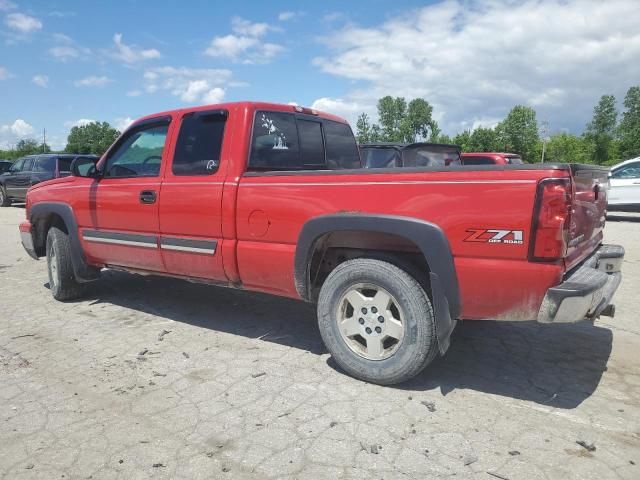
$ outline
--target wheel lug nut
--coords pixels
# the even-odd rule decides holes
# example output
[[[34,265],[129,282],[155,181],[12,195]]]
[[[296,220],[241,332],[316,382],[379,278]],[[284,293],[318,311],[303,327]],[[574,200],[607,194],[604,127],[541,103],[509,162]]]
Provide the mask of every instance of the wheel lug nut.
[[[367,314],[367,309],[363,307],[361,310],[361,311],[363,314]]]
[[[359,320],[358,320],[361,325],[363,325],[365,322],[363,318],[359,318]]]
[[[378,320],[380,323],[384,323],[384,321],[385,321],[383,316],[379,316],[378,319]]]
[[[365,330],[367,334],[371,334],[372,332],[371,328],[367,327]]]
[[[382,329],[381,331],[381,327],[377,326],[376,328],[375,326],[375,330],[377,333],[381,333]]]
[[[375,314],[376,312],[377,314],[377,309],[376,307],[372,307],[371,310],[371,312]]]

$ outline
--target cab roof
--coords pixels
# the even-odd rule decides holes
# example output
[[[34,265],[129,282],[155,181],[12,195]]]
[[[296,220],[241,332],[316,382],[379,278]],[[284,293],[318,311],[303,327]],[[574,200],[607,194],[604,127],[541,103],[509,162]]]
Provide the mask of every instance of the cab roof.
[[[318,111],[312,108],[295,105],[255,101],[240,101],[236,102],[231,102],[216,104],[211,104],[164,111],[148,115],[135,120],[131,125],[132,126],[144,121],[150,120],[154,118],[166,116],[176,117],[186,113],[207,110],[240,110],[245,109],[253,112],[257,110],[263,110],[278,111],[290,113],[304,113],[318,116],[320,118],[335,121],[340,123],[349,124],[346,120],[338,116],[329,113]]]

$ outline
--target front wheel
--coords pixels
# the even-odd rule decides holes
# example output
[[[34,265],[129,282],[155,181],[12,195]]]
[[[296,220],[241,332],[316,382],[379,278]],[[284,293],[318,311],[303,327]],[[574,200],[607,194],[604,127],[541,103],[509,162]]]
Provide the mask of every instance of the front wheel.
[[[5,191],[3,187],[0,186],[0,207],[7,207],[11,205],[11,201],[7,196]]]
[[[431,362],[438,350],[433,309],[429,297],[419,283],[405,271],[388,262],[371,259],[354,259],[342,263],[331,272],[322,286],[318,302],[318,318],[320,331],[325,344],[336,362],[350,375],[369,382],[385,385],[399,383],[415,376]]]
[[[72,300],[82,295],[83,291],[82,285],[77,282],[74,274],[71,256],[71,248],[68,234],[57,226],[52,226],[47,233],[46,248],[46,254],[50,289],[54,298],[60,301]]]

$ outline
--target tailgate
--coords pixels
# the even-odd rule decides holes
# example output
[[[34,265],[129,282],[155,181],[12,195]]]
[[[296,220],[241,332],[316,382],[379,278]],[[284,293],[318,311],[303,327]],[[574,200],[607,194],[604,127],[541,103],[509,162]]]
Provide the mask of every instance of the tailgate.
[[[569,230],[568,247],[565,262],[568,271],[592,253],[602,241],[607,203],[608,169],[592,165],[570,164],[572,180],[572,207],[571,222]]]

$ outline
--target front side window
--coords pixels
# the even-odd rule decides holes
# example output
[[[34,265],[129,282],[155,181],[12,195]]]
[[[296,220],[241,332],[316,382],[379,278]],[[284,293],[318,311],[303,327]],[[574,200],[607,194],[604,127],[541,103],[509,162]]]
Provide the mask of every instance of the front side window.
[[[183,119],[173,160],[172,171],[174,175],[209,175],[215,173],[219,168],[226,118],[226,113],[217,111],[210,113],[205,112],[188,114]]]
[[[620,179],[629,178],[640,178],[640,163],[632,163],[634,164],[627,165],[616,170],[611,174],[612,178],[622,178]]]
[[[331,169],[338,169],[361,168],[361,163],[358,148],[353,134],[349,125],[328,120],[324,122],[324,127],[326,142],[326,150],[327,166]]]
[[[298,134],[294,114],[277,112],[258,111],[255,116],[249,165],[249,170],[289,170],[298,168],[299,156]]]
[[[22,171],[23,166],[25,162],[25,159],[23,158],[18,160],[11,166],[10,170],[11,172],[16,173]]]
[[[148,176],[159,176],[160,167],[168,129],[168,125],[164,124],[134,129],[121,141],[107,159],[104,171],[104,177],[125,177]]]

